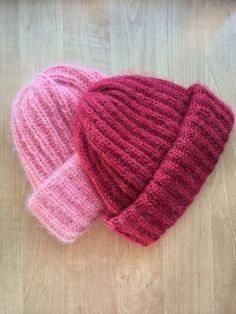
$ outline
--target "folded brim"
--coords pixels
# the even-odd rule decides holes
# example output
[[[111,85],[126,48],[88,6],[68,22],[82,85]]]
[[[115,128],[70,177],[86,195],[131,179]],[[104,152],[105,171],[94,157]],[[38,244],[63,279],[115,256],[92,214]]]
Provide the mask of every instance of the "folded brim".
[[[222,102],[207,89],[199,84],[195,84],[188,89],[189,101],[187,104],[188,108],[181,128],[174,144],[159,167],[156,171],[152,179],[144,190],[134,202],[119,215],[111,218],[104,217],[105,223],[114,231],[126,238],[142,245],[149,245],[158,239],[169,228],[179,219],[186,209],[191,203],[217,162],[227,140],[233,125],[234,117],[232,112],[229,107]]]
[[[92,187],[88,178],[82,167],[77,155],[75,154],[62,165],[48,178],[38,187],[29,200],[28,206],[31,212],[48,230],[52,234],[61,241],[65,243],[70,243],[77,239],[92,223],[100,214],[102,207],[101,201]]]

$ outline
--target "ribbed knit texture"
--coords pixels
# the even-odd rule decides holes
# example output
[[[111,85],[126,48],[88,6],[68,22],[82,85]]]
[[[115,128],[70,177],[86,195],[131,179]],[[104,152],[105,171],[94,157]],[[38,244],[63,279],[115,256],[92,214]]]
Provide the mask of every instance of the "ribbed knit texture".
[[[187,89],[167,81],[150,77],[134,76],[121,76],[104,79],[94,84],[81,99],[75,120],[74,132],[77,149],[84,165],[98,192],[106,206],[104,214],[105,223],[113,230],[133,241],[147,246],[156,240],[170,227],[175,223],[189,205],[216,164],[233,125],[234,118],[230,109],[206,88],[198,84],[194,85]]]
[[[29,209],[47,228],[53,234],[60,240],[64,242],[72,242],[84,231],[99,214],[101,207],[101,203],[81,165],[79,158],[75,153],[72,134],[72,121],[76,107],[84,90],[92,83],[99,79],[103,76],[93,69],[85,69],[71,65],[58,65],[47,69],[38,75],[24,88],[18,94],[12,110],[12,127],[13,139],[28,177],[32,185],[34,192],[29,201]]]

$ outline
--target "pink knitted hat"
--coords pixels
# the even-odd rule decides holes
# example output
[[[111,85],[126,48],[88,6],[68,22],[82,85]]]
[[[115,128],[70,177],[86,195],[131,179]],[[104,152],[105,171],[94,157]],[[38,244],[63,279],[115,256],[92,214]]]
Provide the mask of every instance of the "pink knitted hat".
[[[83,169],[79,158],[74,152],[71,124],[74,112],[82,93],[90,83],[99,80],[103,75],[92,69],[83,69],[77,66],[69,65],[58,65],[47,69],[38,75],[24,88],[20,91],[13,106],[12,119],[12,130],[14,142],[18,151],[23,165],[34,191],[28,202],[30,210],[48,230],[60,240],[67,243],[72,242],[84,231],[99,214],[102,206],[100,201],[90,184],[89,180]]]

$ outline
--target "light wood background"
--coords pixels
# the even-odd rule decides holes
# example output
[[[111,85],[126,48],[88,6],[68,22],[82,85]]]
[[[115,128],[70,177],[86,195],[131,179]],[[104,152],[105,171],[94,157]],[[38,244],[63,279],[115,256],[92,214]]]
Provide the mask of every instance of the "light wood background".
[[[75,63],[97,68],[106,73],[139,73],[155,75],[186,85],[199,81],[206,84],[220,97],[236,110],[236,1],[223,0],[202,1],[198,0],[138,1],[96,1],[30,0],[20,1],[0,0],[0,139],[1,143],[0,188],[1,209],[0,214],[0,313],[51,314],[185,314],[236,314],[236,134],[234,130],[216,169],[184,216],[159,242],[148,248],[140,248],[123,240],[109,231],[99,222],[89,232],[73,245],[67,246],[62,245],[48,235],[35,219],[26,212],[25,204],[31,190],[11,143],[10,116],[11,104],[18,90],[38,72],[47,66],[62,62]]]

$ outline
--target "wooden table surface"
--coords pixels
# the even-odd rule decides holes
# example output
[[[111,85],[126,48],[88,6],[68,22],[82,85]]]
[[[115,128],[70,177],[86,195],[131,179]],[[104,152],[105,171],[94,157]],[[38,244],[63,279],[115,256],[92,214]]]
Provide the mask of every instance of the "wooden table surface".
[[[73,245],[62,245],[49,235],[25,209],[31,189],[12,144],[10,129],[10,118],[11,104],[18,90],[39,71],[48,66],[58,63],[73,63],[95,67],[107,74],[128,73],[150,74],[169,79],[186,86],[198,81],[207,85],[236,111],[236,1],[202,1],[198,0],[140,1],[95,1],[32,0],[18,1],[0,0],[0,129],[1,153],[0,178],[1,182],[0,193],[1,204],[0,219],[0,313],[80,314],[196,314],[232,314],[236,313],[236,135],[235,129],[216,168],[186,213],[175,226],[170,229],[162,239],[148,248],[136,247],[107,230],[101,222],[97,222],[93,228]]]

